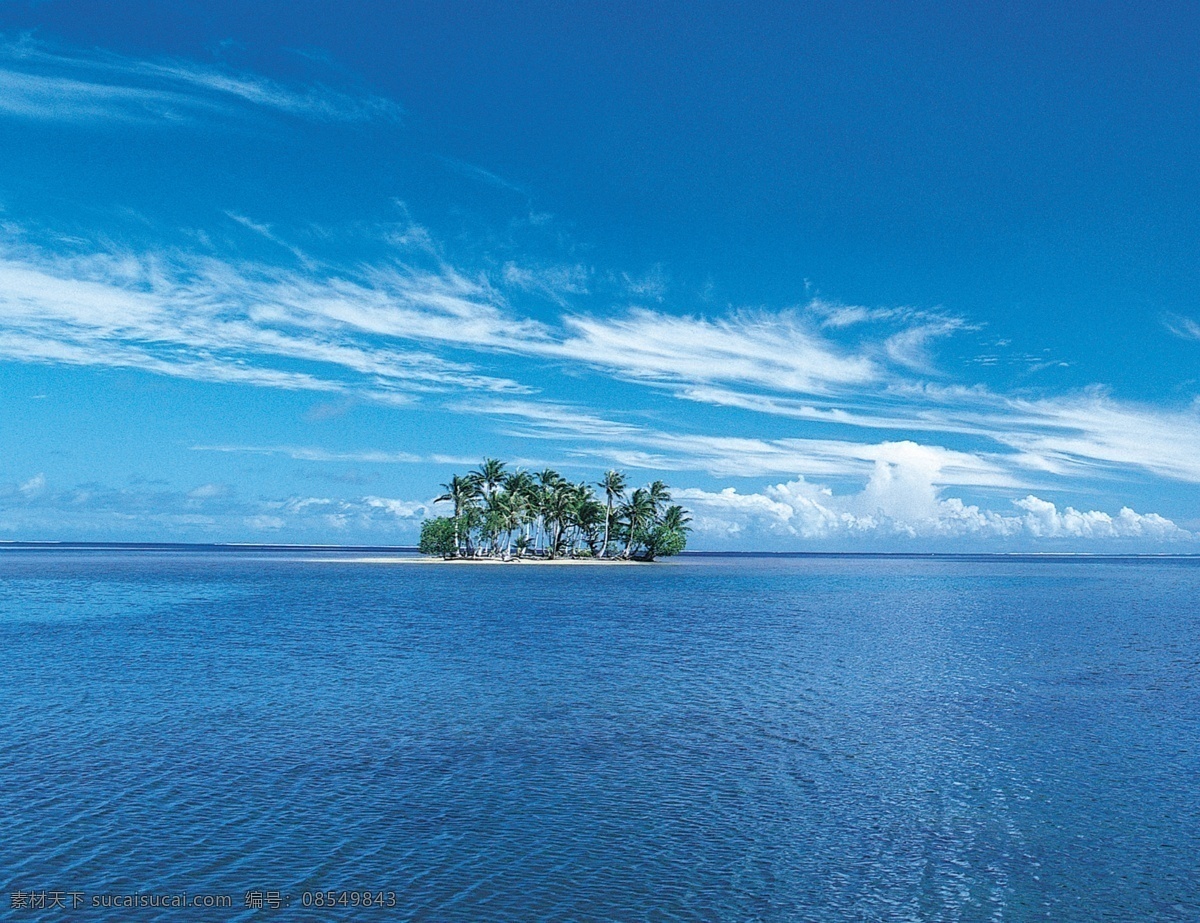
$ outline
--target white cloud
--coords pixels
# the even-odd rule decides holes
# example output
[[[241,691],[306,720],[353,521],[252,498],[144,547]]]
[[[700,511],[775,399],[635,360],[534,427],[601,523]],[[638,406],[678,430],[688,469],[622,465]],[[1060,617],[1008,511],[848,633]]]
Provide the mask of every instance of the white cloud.
[[[945,387],[893,380],[876,392],[854,388],[829,399],[800,399],[708,386],[685,387],[678,392],[681,397],[699,402],[835,426],[905,431],[911,433],[945,433],[987,439],[997,447],[985,456],[1014,472],[1033,471],[1064,477],[1088,477],[1135,467],[1160,476],[1188,483],[1200,483],[1200,402],[1179,410],[1141,406],[1115,400],[1099,388],[1078,395],[1037,399],[1007,397],[980,387]]]
[[[621,281],[624,293],[637,299],[662,302],[668,291],[669,281],[665,268],[660,264],[655,264],[645,273],[640,276],[634,276],[628,273],[621,273]]]
[[[807,306],[808,311],[819,318],[822,326],[837,329],[851,327],[857,325],[891,320],[905,313],[903,309],[889,308],[872,308],[856,305],[846,305],[829,302],[815,297]]]
[[[954,496],[944,496],[944,487],[956,482],[962,485],[981,482],[975,458],[907,441],[859,448],[860,456],[874,457],[874,467],[860,491],[839,495],[802,477],[768,487],[760,493],[740,494],[730,487],[718,493],[694,489],[676,490],[675,497],[693,509],[697,531],[727,537],[757,533],[811,540],[868,536],[920,538],[968,537],[985,542],[1008,539],[1125,539],[1167,543],[1195,537],[1158,513],[1140,514],[1125,506],[1115,516],[1099,511],[1081,512],[1069,506],[1060,513],[1055,504],[1032,495],[1011,502],[1022,514],[984,509]]]
[[[996,439],[1030,457],[1043,459],[1048,466],[1060,465],[1063,469],[1096,469],[1102,466],[1140,468],[1170,479],[1200,484],[1200,412],[1194,407],[1181,411],[1161,410],[1119,403],[1098,390],[1081,397],[1047,399],[1039,401],[1010,400],[995,418]]]
[[[489,400],[465,402],[457,407],[461,411],[495,416],[510,421],[505,432],[522,437],[572,441],[579,452],[590,443],[590,453],[618,464],[667,470],[702,470],[718,476],[803,475],[825,477],[868,477],[872,471],[889,471],[896,467],[921,471],[932,485],[963,485],[998,488],[1028,486],[1024,478],[1011,473],[1000,457],[919,444],[910,440],[864,443],[842,440],[790,438],[772,440],[735,436],[715,436],[665,431],[600,417],[576,406],[537,401]]]
[[[255,531],[278,531],[284,528],[286,524],[285,520],[279,516],[260,514],[247,517],[243,520],[246,526]]]
[[[1027,543],[1044,539],[1068,539],[1080,541],[1125,539],[1156,543],[1187,541],[1195,536],[1159,514],[1140,514],[1127,507],[1114,516],[1098,511],[1081,512],[1069,506],[1060,513],[1054,504],[1031,495],[1011,502],[1024,514],[998,512],[963,502],[959,497],[942,497],[940,491],[921,490],[916,497],[908,492],[915,481],[910,477],[873,479],[861,493],[839,496],[802,478],[768,487],[760,493],[743,494],[730,487],[716,493],[692,488],[674,491],[674,498],[688,507],[693,515],[693,526],[700,538],[766,540],[775,548],[780,538],[813,541],[856,538],[973,539],[982,547],[995,547],[997,541],[1017,540]]]
[[[568,306],[568,296],[587,295],[589,270],[581,265],[538,267],[520,266],[510,261],[503,266],[502,277],[505,284],[543,297],[564,308]]]
[[[29,119],[63,121],[113,120],[134,122],[182,120],[184,109],[194,115],[199,107],[196,101],[177,93],[142,87],[120,86],[49,75],[25,73],[7,68],[0,70],[0,113]]]
[[[387,333],[396,338],[482,343],[501,342],[500,331],[509,329],[496,306],[482,300],[482,290],[450,272],[444,276],[391,273],[391,289],[335,278],[320,282],[298,274],[181,255],[95,255],[56,257],[34,248],[0,248],[0,356],[23,361],[133,368],[166,375],[288,389],[354,393],[389,403],[411,401],[414,394],[463,389],[523,393],[530,389],[511,380],[481,374],[471,366],[368,336]],[[298,361],[314,365],[312,372],[281,368]]]
[[[363,498],[363,503],[370,508],[385,511],[396,518],[409,520],[414,519],[420,520],[430,515],[430,504],[426,503],[406,501],[397,499],[369,496]]]
[[[798,312],[741,312],[714,319],[677,316],[635,308],[623,317],[607,318],[569,316],[562,319],[568,332],[564,340],[548,351],[636,379],[691,384],[706,382],[739,382],[781,392],[822,393],[837,385],[864,385],[879,378],[880,370],[866,357],[846,354],[808,328]]]
[[[958,318],[939,318],[916,324],[889,337],[885,342],[885,351],[892,361],[912,371],[928,375],[937,374],[930,352],[930,345],[935,339],[947,337],[967,326]]]
[[[1200,340],[1200,323],[1189,317],[1178,315],[1168,315],[1164,320],[1164,324],[1171,333],[1183,339]]]
[[[1100,511],[1081,512],[1069,506],[1060,513],[1055,504],[1031,495],[1013,502],[1015,506],[1026,511],[1022,519],[1024,528],[1035,537],[1106,538],[1146,538],[1156,540],[1171,540],[1191,537],[1191,533],[1181,529],[1172,521],[1157,514],[1139,514],[1128,507],[1123,507],[1115,517]]]
[[[356,451],[332,451],[316,447],[288,446],[198,445],[191,446],[193,451],[266,455],[282,455],[295,460],[319,462],[352,462],[378,464],[416,463],[437,460],[406,452],[391,452],[374,450]]]
[[[436,155],[436,159],[458,173],[492,187],[517,194],[528,199],[529,195],[528,190],[494,173],[476,165],[454,158]]]
[[[538,438],[558,438],[617,441],[640,440],[644,434],[643,429],[635,425],[606,419],[577,406],[550,401],[483,399],[462,402],[451,407],[463,413],[491,415],[512,421],[512,431],[523,436]]]
[[[20,493],[26,497],[34,497],[40,494],[45,490],[46,484],[46,479],[44,473],[38,473],[23,483],[17,488]]]
[[[752,528],[765,512],[767,532],[784,533],[807,539],[860,534],[900,535],[912,537],[976,534],[1007,535],[1017,530],[1014,516],[1005,517],[964,503],[959,497],[942,498],[942,488],[948,481],[945,470],[959,463],[952,452],[907,442],[868,447],[864,454],[874,455],[874,464],[863,488],[858,492],[836,496],[830,488],[815,484],[802,476],[767,488],[760,494],[738,494],[727,488],[719,501],[705,491],[681,490],[676,495],[696,505],[698,529],[711,530],[709,509],[716,508],[716,531],[728,531],[728,510],[739,505],[743,513],[758,514],[739,524],[741,529]]]
[[[303,266],[309,269],[317,268],[315,262],[304,252],[275,233],[269,225],[256,222],[249,218],[231,211],[224,212],[231,220],[292,254]]]
[[[262,77],[176,60],[152,61],[101,53],[59,53],[28,38],[0,45],[0,114],[30,119],[73,122],[110,121],[141,123],[182,123],[216,115],[231,116],[262,109],[318,121],[358,121],[399,118],[400,108],[390,101],[370,95],[350,95],[321,86],[289,87]]]
[[[741,494],[731,487],[715,493],[692,488],[673,491],[673,499],[685,505],[693,513],[693,528],[701,535],[752,537],[765,532],[768,536],[816,539],[838,534],[871,531],[875,521],[836,508],[830,491],[815,486],[800,478],[792,482],[771,487],[761,493]]]
[[[503,420],[509,433],[575,442],[572,450],[633,466],[701,470],[720,476],[797,476],[866,483],[854,506],[833,512],[866,522],[954,518],[938,492],[949,485],[1040,491],[1056,480],[1092,478],[1135,469],[1187,483],[1200,483],[1200,412],[1135,407],[1100,394],[1039,400],[998,395],[981,388],[938,388],[918,379],[938,374],[931,350],[937,340],[971,328],[962,318],[912,308],[839,305],[820,300],[786,311],[735,310],[704,316],[635,308],[610,315],[571,313],[570,300],[605,282],[626,302],[659,303],[668,292],[668,269],[657,264],[641,276],[517,257],[483,261],[491,274],[454,266],[427,230],[411,222],[389,237],[396,249],[362,266],[327,265],[293,243],[279,226],[230,211],[227,217],[296,257],[292,269],[178,252],[75,252],[0,243],[0,360],[130,368],[163,375],[405,404],[439,395],[521,395],[522,401],[462,401],[457,406]],[[351,121],[398,117],[397,106],[374,97],[282,84],[253,75],[179,61],[148,61],[97,53],[64,53],[27,39],[0,46],[0,113],[34,119],[184,122],[205,118],[283,113],[308,119]],[[532,400],[536,387],[486,370],[499,354],[538,361],[538,384],[547,365],[593,370],[715,408],[707,432],[692,433],[607,419],[597,410]],[[402,452],[332,454],[302,447],[239,448],[316,461],[409,462],[421,457]],[[561,317],[535,319],[514,309],[532,293],[559,306]],[[742,410],[793,420],[791,430],[728,419]],[[1200,338],[1195,320],[1173,315],[1165,323],[1178,336]],[[929,433],[959,435],[969,451],[934,445]],[[491,184],[508,185],[485,170],[459,165]],[[973,508],[963,504],[957,519],[969,522]],[[863,437],[862,429],[894,430]]]
[[[326,463],[402,464],[475,465],[479,459],[435,453],[427,455],[420,455],[403,451],[364,450],[354,451],[336,451],[315,447],[281,445],[276,446],[232,445],[192,445],[191,451],[211,452],[231,454],[280,455],[299,461]]]
[[[209,483],[197,487],[188,492],[188,497],[193,500],[204,501],[204,500],[223,499],[232,495],[232,488],[226,484],[221,484]]]
[[[485,355],[501,353],[584,364],[624,378],[667,387],[685,399],[842,428],[955,434],[988,440],[995,448],[968,452],[935,447],[940,463],[937,483],[1039,489],[1050,479],[1081,478],[1135,467],[1175,480],[1200,484],[1200,412],[1135,407],[1096,391],[1069,398],[1013,399],[979,388],[937,386],[895,377],[863,353],[847,353],[808,328],[798,312],[735,312],[715,319],[671,316],[642,309],[614,318],[566,316],[560,326],[517,316],[486,277],[473,278],[441,263],[437,269],[367,266],[354,274],[286,270],[177,253],[56,255],[12,243],[0,249],[0,359],[127,368],[194,379],[347,395],[398,405],[438,393],[530,394],[533,388],[436,354],[443,347]],[[582,408],[542,401],[462,402],[460,409],[509,419],[510,431],[543,438],[588,440],[584,450],[671,469],[698,469],[721,475],[865,476],[896,444],[919,445],[917,439],[864,442],[846,438],[761,438],[680,433],[613,421]]]

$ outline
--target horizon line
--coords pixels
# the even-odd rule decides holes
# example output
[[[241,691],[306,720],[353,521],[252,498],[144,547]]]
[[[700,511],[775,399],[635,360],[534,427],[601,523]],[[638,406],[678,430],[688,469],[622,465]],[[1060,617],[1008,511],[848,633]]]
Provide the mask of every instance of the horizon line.
[[[32,551],[37,550],[86,551],[143,551],[302,552],[306,551],[321,552],[420,554],[416,545],[359,545],[328,543],[168,542],[136,542],[49,540],[0,540],[0,550]],[[929,551],[788,551],[754,550],[745,551],[685,550],[675,557],[768,557],[791,558],[829,557],[887,558],[1110,558],[1200,559],[1200,553],[1150,552],[1082,552],[1060,551],[951,552]]]

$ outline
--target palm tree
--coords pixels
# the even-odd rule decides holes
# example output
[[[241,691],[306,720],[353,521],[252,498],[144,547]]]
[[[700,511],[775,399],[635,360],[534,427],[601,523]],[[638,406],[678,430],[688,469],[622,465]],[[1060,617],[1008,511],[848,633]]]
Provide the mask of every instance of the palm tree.
[[[510,496],[503,490],[491,493],[485,500],[482,537],[485,543],[485,553],[492,556],[496,551],[500,534],[506,530],[511,511]]]
[[[449,482],[441,485],[447,492],[436,498],[435,502],[452,502],[454,507],[454,521],[456,554],[461,545],[460,538],[460,522],[465,511],[475,503],[479,496],[479,490],[475,483],[468,478],[453,475]]]
[[[485,528],[489,545],[488,553],[493,556],[499,551],[498,539],[503,532],[506,538],[503,554],[506,558],[511,554],[512,534],[520,524],[524,509],[524,499],[504,488],[492,494],[488,499],[485,521]]]
[[[659,555],[669,556],[681,553],[686,547],[687,533],[691,531],[688,524],[691,520],[682,506],[673,505],[668,507],[650,531],[645,550],[645,559],[652,560]]]
[[[595,532],[603,507],[599,504],[590,486],[585,483],[574,484],[565,482],[562,488],[564,495],[562,529],[560,533],[563,538],[561,543],[574,554],[581,539],[585,538],[594,554]]]
[[[662,480],[656,480],[649,486],[648,491],[649,498],[654,508],[655,517],[657,516],[661,506],[670,502],[671,497],[667,486]]]
[[[433,519],[427,525],[438,527],[442,547],[450,548],[448,539],[453,539],[451,557],[466,556],[504,557],[521,556],[530,548],[549,557],[588,555],[607,558],[614,540],[625,539],[620,558],[647,560],[682,552],[691,520],[682,506],[670,505],[671,495],[666,483],[657,480],[628,494],[626,475],[614,470],[605,471],[604,479],[595,485],[571,482],[549,467],[535,474],[519,469],[509,470],[507,464],[495,458],[485,458],[479,468],[463,476],[453,475],[436,501],[453,503],[453,516]],[[597,497],[596,487],[603,489],[603,497]]]
[[[536,500],[537,486],[533,478],[528,472],[519,469],[506,476],[502,487],[511,495],[514,510],[517,514],[518,522],[514,528],[522,528],[522,540],[518,540],[518,555],[520,555],[530,543],[529,528],[536,518]]]
[[[563,536],[571,520],[572,507],[577,501],[575,490],[576,486],[560,478],[557,482],[544,489],[543,500],[543,520],[547,535],[547,554],[552,558],[560,553]]]
[[[626,537],[626,544],[622,556],[627,559],[631,557],[639,532],[655,518],[655,506],[650,494],[646,489],[638,488],[633,493],[629,501],[623,504],[620,509],[620,514],[624,521],[624,525],[627,530]]]
[[[598,556],[601,534],[601,524],[605,522],[606,507],[596,499],[589,491],[589,495],[584,498],[577,506],[575,512],[575,518],[579,536],[586,544],[591,555]]]
[[[563,481],[562,475],[552,469],[546,468],[536,474],[536,479],[541,486],[552,486]]]
[[[486,528],[485,514],[482,508],[473,503],[464,507],[461,519],[464,544],[464,554],[469,557],[477,556],[477,552],[472,543],[472,536],[478,530],[482,534]]]
[[[667,508],[661,516],[655,518],[653,526],[643,532],[642,551],[638,559],[649,561],[660,555],[669,556],[682,552],[686,546],[686,534],[691,531],[687,523],[691,521],[682,507],[674,505]]]
[[[503,482],[504,489],[515,495],[529,496],[535,485],[533,477],[527,472],[521,469],[517,469],[506,476]]]
[[[563,483],[563,479],[559,473],[549,468],[545,468],[535,476],[537,484],[534,502],[536,517],[540,520],[539,532],[549,541],[550,533],[552,499],[556,490]]]
[[[485,497],[490,498],[504,479],[505,462],[492,458],[485,458],[480,468],[469,473],[468,477],[476,483]]]
[[[667,508],[661,519],[661,523],[666,529],[684,532],[691,532],[691,528],[686,524],[691,522],[691,517],[686,515],[686,510],[682,507],[678,505],[673,505]]]
[[[610,528],[615,500],[623,499],[626,486],[626,476],[622,473],[612,470],[605,472],[604,479],[596,485],[604,489],[606,496],[606,503],[603,544],[599,556],[606,558],[610,535]]]

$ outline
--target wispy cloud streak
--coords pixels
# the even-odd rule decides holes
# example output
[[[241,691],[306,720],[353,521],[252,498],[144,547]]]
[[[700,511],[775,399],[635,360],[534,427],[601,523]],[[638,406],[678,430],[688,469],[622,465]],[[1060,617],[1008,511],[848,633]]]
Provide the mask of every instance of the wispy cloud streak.
[[[522,430],[560,438],[603,438],[641,453],[640,464],[676,467],[692,464],[712,472],[829,473],[833,457],[850,472],[874,460],[865,450],[821,452],[817,445],[864,445],[846,437],[861,429],[891,431],[901,443],[918,434],[953,435],[992,442],[992,450],[973,453],[978,484],[1028,484],[1031,478],[1094,476],[1135,467],[1169,479],[1200,484],[1200,412],[1134,407],[1095,391],[1076,397],[1012,398],[985,389],[932,385],[898,376],[862,351],[853,354],[820,337],[795,311],[778,315],[733,313],[715,320],[639,311],[609,319],[566,314],[556,324],[524,317],[514,310],[503,281],[468,275],[438,260],[424,269],[403,264],[365,266],[350,272],[332,267],[290,270],[179,253],[57,255],[15,244],[0,249],[0,355],[14,360],[130,368],[189,378],[286,389],[344,393],[387,403],[408,403],[427,395],[463,393],[534,395],[535,387],[481,370],[489,355],[506,354],[588,367],[613,376],[668,389],[683,399],[797,421],[838,438],[757,440],[660,432],[610,421],[545,401],[512,402],[483,411],[521,423]],[[471,363],[445,358],[444,350],[469,351],[479,360]]]
[[[444,340],[456,329],[458,341],[489,340],[497,307],[470,297],[477,290],[456,276],[390,274],[390,291],[347,280],[314,281],[303,276],[184,255],[116,255],[54,256],[28,247],[0,250],[0,356],[25,361],[132,368],[174,376],[316,391],[350,391],[384,402],[410,401],[414,394],[463,389],[525,393],[530,389],[511,380],[481,374],[469,365],[360,334],[386,332],[390,325],[398,338]],[[310,363],[311,369],[295,370],[280,363]]]
[[[1165,327],[1174,335],[1184,339],[1200,340],[1200,323],[1189,317],[1171,314],[1164,319]]]
[[[781,392],[822,393],[835,386],[863,385],[881,378],[881,370],[867,357],[847,354],[811,331],[800,313],[792,311],[775,314],[744,312],[716,319],[674,316],[636,308],[623,317],[605,318],[570,316],[563,319],[569,333],[556,349],[561,355],[641,380],[695,383],[717,381],[742,383]]]
[[[758,477],[766,475],[797,474],[830,478],[867,476],[880,465],[905,466],[919,465],[936,485],[966,485],[980,487],[1030,487],[1029,481],[1010,472],[1000,456],[969,453],[907,441],[866,443],[844,440],[801,438],[767,439],[667,431],[608,419],[574,406],[527,400],[480,400],[459,405],[460,411],[493,416],[506,422],[507,431],[520,437],[561,440],[577,446],[592,446],[595,455],[636,467],[688,471],[705,471],[716,476]]]
[[[442,464],[474,464],[477,459],[436,454],[422,455],[401,451],[364,450],[358,451],[333,451],[319,447],[303,446],[205,445],[193,445],[192,451],[225,453],[230,454],[281,455],[297,461],[380,464],[410,464],[431,463]]]
[[[141,123],[179,123],[217,114],[234,115],[240,110],[266,110],[317,121],[360,121],[399,118],[400,108],[390,101],[370,95],[352,95],[321,86],[289,87],[256,75],[232,72],[184,61],[150,61],[104,53],[81,54],[54,51],[50,47],[27,38],[0,44],[0,114],[30,119],[79,122],[106,121]]]

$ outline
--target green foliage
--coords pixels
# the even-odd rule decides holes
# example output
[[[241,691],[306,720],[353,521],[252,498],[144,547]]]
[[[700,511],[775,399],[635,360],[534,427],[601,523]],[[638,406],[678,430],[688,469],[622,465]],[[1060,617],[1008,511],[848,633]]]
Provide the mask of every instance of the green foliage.
[[[647,555],[650,559],[676,555],[683,551],[686,546],[686,539],[685,529],[677,527],[673,528],[664,524],[658,524],[651,530],[646,543]]]
[[[671,498],[668,486],[660,480],[627,494],[625,474],[611,470],[595,485],[571,482],[550,468],[534,474],[519,469],[511,470],[505,462],[488,457],[477,470],[451,477],[438,501],[453,503],[453,516],[430,519],[422,525],[420,551],[450,557],[556,557],[561,555],[646,560],[680,553],[685,548],[689,518],[680,506],[668,506]],[[598,498],[596,486],[604,491]]]
[[[457,550],[457,539],[454,519],[447,517],[437,517],[432,519],[425,520],[422,524],[418,550],[423,554],[438,555],[445,557],[453,556]]]
[[[685,526],[673,526],[659,522],[653,522],[638,530],[630,546],[632,550],[630,555],[634,560],[651,561],[658,557],[666,557],[678,554],[686,548],[686,533],[690,530]]]

